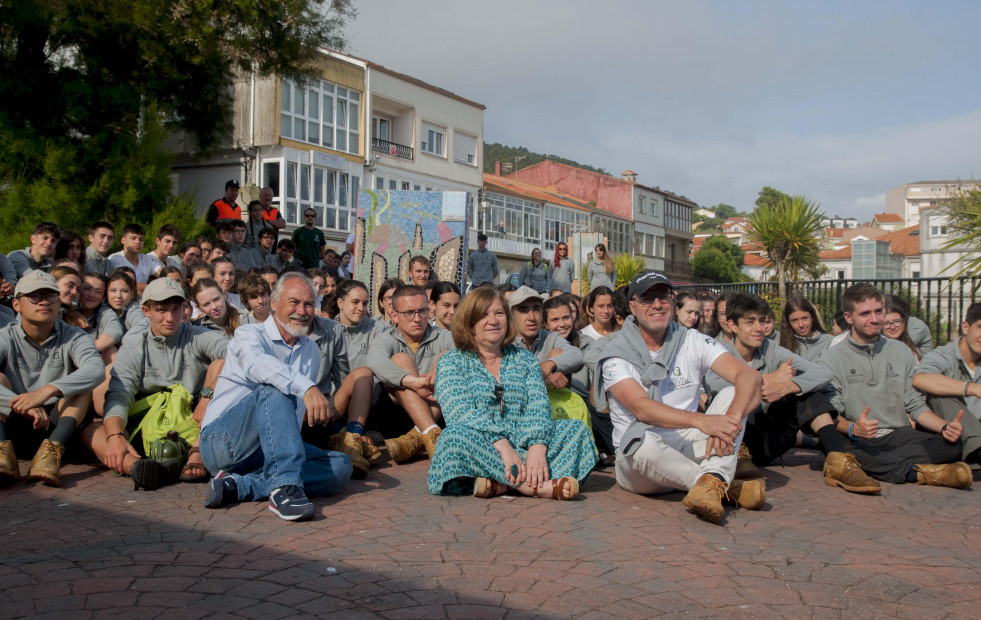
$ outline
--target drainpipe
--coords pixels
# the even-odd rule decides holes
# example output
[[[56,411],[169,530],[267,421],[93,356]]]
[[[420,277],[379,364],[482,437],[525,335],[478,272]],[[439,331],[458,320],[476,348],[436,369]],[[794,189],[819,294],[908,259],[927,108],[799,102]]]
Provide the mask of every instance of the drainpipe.
[[[259,150],[255,145],[255,121],[256,85],[255,66],[253,62],[251,74],[250,89],[250,117],[249,140],[249,148],[255,150],[256,160],[255,166],[253,172],[253,181],[258,187],[259,183],[259,169],[261,165],[261,158]]]

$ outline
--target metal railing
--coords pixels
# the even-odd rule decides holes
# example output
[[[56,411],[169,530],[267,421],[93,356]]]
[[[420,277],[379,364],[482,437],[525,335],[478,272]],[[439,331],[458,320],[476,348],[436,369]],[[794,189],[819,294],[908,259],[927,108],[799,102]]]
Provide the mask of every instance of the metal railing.
[[[689,261],[666,259],[664,259],[664,273],[670,277],[680,277],[691,278],[693,274],[691,263]]]
[[[910,304],[910,314],[923,320],[930,328],[935,345],[946,343],[960,334],[960,326],[969,305],[978,300],[981,276],[954,278],[929,278],[826,280],[787,282],[787,295],[802,295],[814,304],[821,313],[826,325],[830,327],[834,314],[842,310],[841,299],[845,290],[855,284],[862,282],[871,284],[886,294],[894,294],[904,298]],[[777,282],[749,282],[677,286],[679,290],[707,288],[718,293],[735,292],[744,292],[776,298],[778,287]]]
[[[414,156],[413,153],[414,149],[411,147],[376,138],[372,138],[372,151],[383,153],[402,158],[412,160]]]

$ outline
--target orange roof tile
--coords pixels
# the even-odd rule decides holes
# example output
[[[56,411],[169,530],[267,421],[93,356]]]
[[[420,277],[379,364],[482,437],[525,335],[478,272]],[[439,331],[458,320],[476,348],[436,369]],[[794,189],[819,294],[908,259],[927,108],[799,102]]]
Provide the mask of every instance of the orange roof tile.
[[[891,232],[879,238],[879,240],[891,242],[891,252],[894,254],[900,254],[904,256],[918,256],[920,252],[919,226],[911,226],[903,229]]]
[[[824,250],[819,253],[820,260],[824,261],[827,260],[835,260],[850,259],[852,254],[852,248],[850,246],[836,250]]]
[[[551,188],[545,188],[507,177],[483,173],[484,186],[492,186],[498,189],[521,195],[527,198],[541,202],[546,202],[575,209],[598,213],[607,216],[622,219],[615,214],[588,204],[573,197],[562,194]]]
[[[744,256],[744,265],[749,266],[764,266],[768,264],[768,260],[764,257],[754,254],[746,253]]]
[[[904,221],[904,218],[897,214],[889,213],[880,213],[873,216],[875,221],[882,223],[899,223]]]

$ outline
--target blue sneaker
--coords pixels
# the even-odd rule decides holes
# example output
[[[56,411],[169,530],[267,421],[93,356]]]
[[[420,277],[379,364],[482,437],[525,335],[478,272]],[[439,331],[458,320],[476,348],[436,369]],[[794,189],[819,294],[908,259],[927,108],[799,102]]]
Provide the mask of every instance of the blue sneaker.
[[[269,509],[283,519],[289,521],[301,521],[313,519],[315,513],[314,505],[309,500],[301,487],[293,485],[285,485],[272,491],[269,497]]]
[[[223,471],[219,471],[209,482],[208,490],[205,501],[206,508],[219,508],[234,503],[238,502],[237,484],[232,476]]]

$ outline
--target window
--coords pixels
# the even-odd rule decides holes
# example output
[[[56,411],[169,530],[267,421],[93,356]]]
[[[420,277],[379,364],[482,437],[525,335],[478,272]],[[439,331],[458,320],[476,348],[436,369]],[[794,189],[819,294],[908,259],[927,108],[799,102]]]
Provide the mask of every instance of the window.
[[[840,280],[844,280],[845,278],[845,270],[836,270],[836,279]]]
[[[559,207],[545,206],[544,250],[553,251],[558,242],[566,242],[573,233],[587,230],[589,226],[589,213]]]
[[[507,238],[535,244],[541,243],[541,221],[542,209],[541,204],[519,198],[489,192],[485,192],[485,199],[487,206],[480,213],[478,228],[488,234],[499,236],[503,234]],[[503,223],[503,232],[500,230]]]
[[[687,232],[691,232],[692,211],[690,206],[679,203],[669,200],[665,200],[665,226],[672,229]]]
[[[304,90],[294,83],[284,79],[281,85],[281,137],[355,154],[360,153],[359,124],[360,93],[325,81],[311,80]]]
[[[424,122],[422,125],[422,138],[421,151],[431,154],[444,157],[445,128],[434,125]]]
[[[458,132],[454,132],[454,160],[461,163],[476,166],[476,137]]]
[[[631,249],[632,228],[629,222],[622,220],[596,215],[595,219],[594,232],[598,232],[607,236],[608,242],[607,247],[609,252],[614,253],[629,253]]]
[[[377,117],[373,117],[373,138],[381,140],[391,142],[391,121],[388,119]]]
[[[646,197],[642,195],[638,197],[638,211],[641,215],[645,213],[646,201]]]
[[[930,236],[933,237],[948,236],[948,227],[944,225],[930,225]]]

